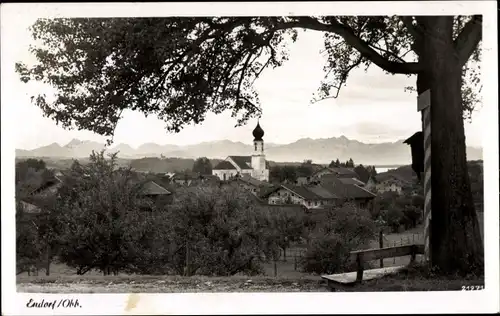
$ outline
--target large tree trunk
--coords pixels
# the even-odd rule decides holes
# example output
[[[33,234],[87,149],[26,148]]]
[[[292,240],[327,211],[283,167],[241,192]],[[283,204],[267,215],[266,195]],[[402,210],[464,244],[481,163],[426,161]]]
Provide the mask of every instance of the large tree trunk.
[[[444,273],[463,273],[483,271],[484,250],[471,191],[467,165],[461,91],[461,70],[452,40],[452,17],[421,17],[425,31],[420,61],[424,63],[425,70],[418,74],[417,85],[417,90],[419,94],[431,88],[431,102],[432,198],[431,256],[432,265]]]

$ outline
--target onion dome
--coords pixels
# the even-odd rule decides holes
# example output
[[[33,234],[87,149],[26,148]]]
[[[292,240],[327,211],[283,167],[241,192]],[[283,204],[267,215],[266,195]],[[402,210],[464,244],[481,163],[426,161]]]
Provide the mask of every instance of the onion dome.
[[[254,137],[254,141],[260,141],[264,140],[261,138],[264,136],[264,132],[262,128],[260,126],[259,121],[256,126],[252,133]]]

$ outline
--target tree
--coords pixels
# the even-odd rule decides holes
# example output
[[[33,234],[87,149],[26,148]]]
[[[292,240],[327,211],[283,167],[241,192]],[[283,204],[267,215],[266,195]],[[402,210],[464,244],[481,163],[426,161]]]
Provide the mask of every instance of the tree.
[[[394,205],[390,205],[388,209],[385,209],[381,211],[381,217],[388,226],[390,227],[392,232],[395,233],[399,232],[399,229],[402,223],[402,221],[404,217],[403,211],[399,208]]]
[[[41,261],[45,262],[45,267],[46,275],[50,275],[50,266],[53,256],[54,250],[57,250],[57,244],[55,236],[58,226],[55,221],[53,209],[56,203],[56,195],[49,191],[42,194],[32,194],[34,190],[38,189],[54,178],[53,171],[46,168],[44,160],[29,159],[16,163],[16,197],[17,205],[16,209],[17,213],[16,219],[19,219],[18,226],[19,232],[18,236],[19,240],[18,247],[27,247],[21,242],[31,240],[38,251],[27,256],[32,264],[35,264],[32,259],[37,258],[36,264],[38,267]],[[35,206],[41,211],[35,215],[26,213],[22,201]],[[25,256],[30,250],[23,249],[20,256]],[[44,258],[37,252],[39,251],[44,254]],[[26,249],[33,249],[31,246]]]
[[[15,65],[22,81],[36,80],[52,85],[57,91],[53,101],[42,95],[34,96],[33,100],[46,114],[67,128],[75,127],[111,137],[124,109],[137,110],[145,114],[155,114],[165,121],[168,130],[178,131],[187,124],[202,122],[209,111],[219,113],[230,109],[240,125],[260,112],[258,97],[252,85],[265,68],[281,66],[287,59],[286,42],[295,41],[301,29],[320,31],[325,35],[325,51],[328,55],[324,79],[314,100],[337,96],[352,69],[374,64],[390,74],[417,75],[416,87],[411,88],[419,94],[430,89],[432,102],[432,197],[432,263],[445,273],[466,272],[483,267],[483,249],[467,171],[463,119],[467,117],[478,102],[480,45],[482,34],[482,15],[469,16],[389,16],[197,17],[98,19],[42,19],[33,24],[33,36],[43,44],[31,49],[39,63],[31,66]]]
[[[304,258],[300,261],[305,272],[327,273],[331,274],[353,269],[353,263],[350,259],[350,252],[357,249],[361,249],[368,246],[369,242],[374,239],[376,232],[375,222],[371,219],[368,211],[363,209],[357,208],[354,204],[347,203],[341,208],[328,210],[323,221],[316,224],[311,234],[312,243],[308,248]]]
[[[268,212],[269,225],[267,225],[268,230],[265,236],[272,236],[277,246],[283,250],[284,259],[286,262],[286,251],[290,246],[291,242],[297,242],[303,234],[304,230],[303,217],[294,213],[290,214],[290,211],[286,209],[273,209]]]
[[[270,168],[270,181],[276,183],[280,183],[284,182],[295,183],[297,180],[297,169],[299,169],[295,166],[289,165],[279,166],[281,165],[276,165]]]
[[[186,187],[177,191],[172,206],[165,209],[165,221],[169,227],[167,234],[171,245],[171,257],[168,263],[173,271],[179,274],[190,276],[194,274],[209,275],[233,275],[241,272],[250,273],[257,272],[260,268],[258,263],[261,255],[265,251],[266,235],[263,230],[267,227],[253,197],[250,193],[238,187],[218,187],[201,185],[196,187]]]
[[[83,274],[93,269],[98,269],[106,275],[112,272],[117,272],[125,268],[138,256],[137,249],[143,235],[152,228],[140,213],[141,202],[138,196],[141,187],[132,182],[132,174],[130,169],[118,168],[116,164],[116,153],[107,160],[104,156],[104,152],[92,153],[89,164],[81,165],[76,160],[70,169],[66,174],[64,186],[61,187],[57,206],[59,230],[58,238],[61,246],[60,259],[69,266],[77,268],[77,274]]]
[[[368,181],[371,175],[370,171],[362,165],[359,165],[354,168],[354,170],[359,178],[359,180],[363,181],[365,183]]]
[[[354,168],[355,164],[354,166],[354,162],[352,158],[350,158],[347,163],[346,162],[347,167],[352,168]]]
[[[300,177],[308,177],[312,176],[314,170],[313,169],[312,160],[305,160],[297,169],[297,176]]]
[[[40,187],[47,180],[53,176],[52,172],[51,172],[46,168],[46,164],[43,160],[33,159],[29,159],[20,161],[16,163],[15,170],[16,194],[17,197],[25,197],[34,190]]]
[[[35,159],[29,158],[30,159],[23,160],[16,163],[16,169],[15,167],[16,175],[15,173],[16,182],[18,182],[22,180],[27,178],[27,174],[32,170],[36,172],[39,171],[47,169],[46,167],[46,163],[42,160]]]
[[[194,172],[198,173],[202,175],[211,175],[212,173],[212,165],[209,159],[205,157],[201,157],[201,158],[196,159],[193,165],[192,170]]]
[[[30,270],[32,266],[38,266],[42,259],[44,251],[44,243],[40,240],[40,236],[38,233],[36,221],[38,216],[27,213],[22,203],[19,201],[16,205],[16,260],[17,274]]]

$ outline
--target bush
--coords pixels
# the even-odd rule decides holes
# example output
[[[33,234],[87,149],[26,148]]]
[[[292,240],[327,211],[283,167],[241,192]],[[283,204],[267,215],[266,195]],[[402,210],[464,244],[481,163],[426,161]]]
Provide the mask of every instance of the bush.
[[[404,218],[404,214],[402,210],[398,208],[393,205],[387,210],[385,210],[381,211],[381,219],[390,227],[392,232],[395,233],[399,232],[399,229]]]
[[[233,275],[239,273],[252,274],[260,272],[259,260],[261,256],[267,249],[268,240],[265,233],[266,221],[262,215],[253,196],[248,192],[236,187],[228,187],[222,188],[211,186],[186,187],[177,191],[172,206],[163,211],[165,215],[165,221],[169,223],[167,234],[171,249],[171,255],[167,264],[171,271],[178,274],[189,275],[197,274],[204,275]]]
[[[35,221],[37,220],[32,215],[25,213],[24,209],[21,203],[17,203],[16,212],[16,263],[17,273],[21,273],[28,270],[31,266],[37,265],[41,262],[43,255],[44,245],[38,233],[37,227]]]
[[[115,154],[109,159],[105,159],[102,151],[99,155],[94,153],[90,156],[90,164],[84,165],[75,162],[67,173],[64,184],[59,191],[59,198],[52,212],[57,213],[58,229],[57,235],[60,246],[60,260],[69,266],[77,268],[77,274],[83,274],[93,269],[97,269],[107,274],[125,269],[137,259],[141,261],[144,257],[141,244],[150,228],[147,217],[141,210],[141,201],[138,196],[141,187],[132,182],[132,174],[130,169],[117,168]]]
[[[371,218],[369,211],[358,208],[353,205],[349,204],[341,208],[329,210],[327,220],[323,223],[317,225],[313,233],[312,241],[301,261],[301,265],[304,272],[315,273],[335,273],[353,270],[353,264],[350,258],[350,252],[357,249],[368,247],[370,241],[373,240],[376,234],[376,227],[375,223]]]

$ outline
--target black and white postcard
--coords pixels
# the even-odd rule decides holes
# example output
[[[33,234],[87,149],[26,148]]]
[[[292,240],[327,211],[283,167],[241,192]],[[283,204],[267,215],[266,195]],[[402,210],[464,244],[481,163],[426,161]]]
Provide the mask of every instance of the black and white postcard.
[[[419,1],[351,2],[11,3],[1,5],[2,251],[2,312],[7,315],[130,314],[209,314],[468,313],[499,312],[498,89],[497,7],[495,1]]]

